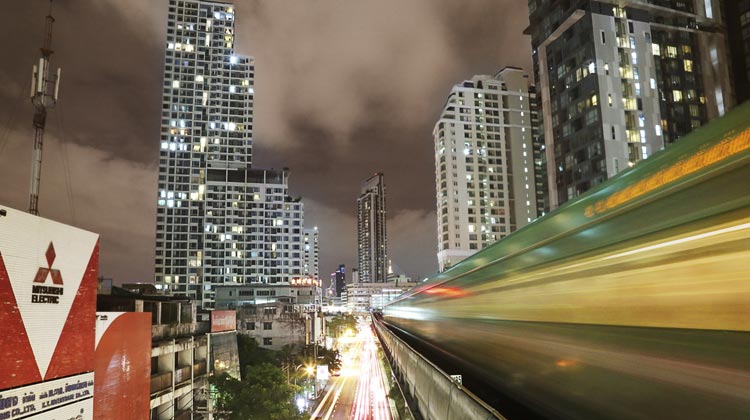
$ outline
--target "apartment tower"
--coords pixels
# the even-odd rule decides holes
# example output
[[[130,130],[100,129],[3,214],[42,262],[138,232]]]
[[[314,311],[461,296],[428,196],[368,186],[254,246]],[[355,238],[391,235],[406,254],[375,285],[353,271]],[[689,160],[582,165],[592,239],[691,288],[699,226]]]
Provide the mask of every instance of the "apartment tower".
[[[387,277],[388,262],[387,253],[386,213],[386,207],[384,177],[383,173],[377,173],[362,184],[361,193],[357,201],[358,213],[358,250],[359,278],[361,282],[385,282]]]
[[[665,147],[713,118],[724,114],[731,106],[732,98],[727,66],[724,61],[726,46],[716,0],[652,0],[647,2],[635,0],[529,0],[530,26],[526,31],[531,35],[535,82],[539,96],[542,130],[537,148],[545,150],[549,191],[549,205],[553,209]]]
[[[288,196],[288,170],[279,171],[251,169],[252,153],[254,90],[254,63],[252,58],[237,54],[234,49],[235,29],[235,11],[233,5],[227,2],[192,0],[169,0],[164,70],[157,207],[155,277],[156,287],[166,292],[195,299],[201,307],[214,308],[215,285],[227,283],[280,282],[301,274],[303,258],[301,254],[303,215],[302,203]]]
[[[438,259],[440,272],[536,219],[542,210],[543,202],[537,195],[537,179],[535,175],[534,130],[532,108],[534,101],[534,92],[530,90],[528,78],[521,69],[507,67],[493,76],[480,75],[454,86],[448,96],[441,117],[434,127],[436,178],[436,197],[438,221]]]

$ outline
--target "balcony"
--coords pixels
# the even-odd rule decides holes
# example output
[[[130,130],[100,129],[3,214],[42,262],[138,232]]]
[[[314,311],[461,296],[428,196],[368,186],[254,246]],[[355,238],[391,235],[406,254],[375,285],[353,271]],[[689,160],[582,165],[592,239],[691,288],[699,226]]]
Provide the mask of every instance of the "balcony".
[[[191,375],[192,367],[190,366],[180,368],[176,369],[174,373],[175,377],[175,384],[180,384],[184,382],[193,380]]]
[[[172,385],[172,372],[163,372],[165,373],[156,374],[151,376],[150,385],[150,390],[151,394],[158,393],[162,391],[171,389]]]
[[[206,374],[207,372],[207,365],[206,361],[201,361],[193,365],[193,373],[194,377],[198,377]]]

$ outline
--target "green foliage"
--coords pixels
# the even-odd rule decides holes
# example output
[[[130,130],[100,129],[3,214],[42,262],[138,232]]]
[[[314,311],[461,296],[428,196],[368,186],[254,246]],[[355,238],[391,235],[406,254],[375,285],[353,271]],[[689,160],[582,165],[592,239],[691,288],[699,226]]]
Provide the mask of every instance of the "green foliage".
[[[340,354],[338,350],[329,350],[323,347],[318,346],[318,357],[319,359],[318,364],[328,365],[328,368],[331,372],[339,370],[341,367],[341,363]]]
[[[264,364],[262,363],[276,364],[277,360],[275,352],[268,350],[259,347],[257,341],[253,338],[243,334],[237,334],[238,344],[238,353],[240,365],[242,372],[248,366],[253,365]]]
[[[224,420],[300,420],[304,418],[298,411],[293,401],[297,387],[287,384],[285,375],[281,369],[269,363],[261,363],[246,366],[241,381],[224,374],[212,377],[210,380],[216,391],[217,410],[224,413],[214,417]]]
[[[336,316],[327,322],[328,331],[328,335],[332,337],[338,337],[344,334],[348,328],[353,331],[357,332],[357,319],[353,315],[347,314]]]

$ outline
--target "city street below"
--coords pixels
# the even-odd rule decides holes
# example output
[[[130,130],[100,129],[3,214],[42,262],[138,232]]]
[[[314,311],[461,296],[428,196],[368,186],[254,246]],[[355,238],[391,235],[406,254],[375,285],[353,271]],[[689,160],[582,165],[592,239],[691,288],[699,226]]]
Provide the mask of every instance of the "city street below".
[[[317,406],[311,415],[311,419],[336,420],[390,420],[394,418],[388,398],[388,392],[385,385],[385,373],[380,358],[381,348],[377,345],[377,340],[369,324],[360,323],[358,335],[342,339],[342,367],[339,376],[332,376]]]

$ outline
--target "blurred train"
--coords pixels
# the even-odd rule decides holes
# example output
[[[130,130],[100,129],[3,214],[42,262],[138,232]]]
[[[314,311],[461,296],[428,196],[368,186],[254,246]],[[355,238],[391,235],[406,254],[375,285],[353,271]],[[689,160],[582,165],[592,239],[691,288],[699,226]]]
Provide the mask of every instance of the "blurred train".
[[[405,293],[383,310],[385,322],[436,346],[462,361],[462,366],[492,384],[493,389],[516,400],[543,417],[554,419],[750,419],[750,104],[745,104],[573,201]]]

